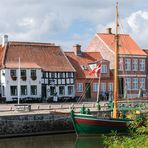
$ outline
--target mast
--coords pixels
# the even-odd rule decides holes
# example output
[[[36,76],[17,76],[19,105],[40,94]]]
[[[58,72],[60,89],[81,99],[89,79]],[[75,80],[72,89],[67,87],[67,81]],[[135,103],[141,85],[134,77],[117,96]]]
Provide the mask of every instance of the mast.
[[[19,56],[19,61],[18,74],[18,104],[20,104],[20,58]]]
[[[119,43],[118,28],[119,27],[118,18],[118,0],[116,0],[116,19],[115,17],[116,26],[115,41],[115,56],[114,54],[115,58],[114,61],[115,59],[114,66],[114,103],[113,114],[113,118],[117,118],[117,105],[118,91],[118,53],[119,45],[118,47]]]

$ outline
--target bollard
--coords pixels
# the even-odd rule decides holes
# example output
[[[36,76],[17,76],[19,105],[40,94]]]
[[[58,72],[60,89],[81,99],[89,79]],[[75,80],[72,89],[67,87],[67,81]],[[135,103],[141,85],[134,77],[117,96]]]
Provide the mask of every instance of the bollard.
[[[39,111],[40,107],[38,104],[38,109]]]
[[[51,105],[49,105],[48,108],[51,109]]]

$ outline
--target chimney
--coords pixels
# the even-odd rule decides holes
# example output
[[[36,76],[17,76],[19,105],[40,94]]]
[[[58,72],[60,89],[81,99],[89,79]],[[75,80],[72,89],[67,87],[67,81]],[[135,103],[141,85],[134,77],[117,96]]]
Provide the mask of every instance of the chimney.
[[[81,45],[77,44],[73,46],[73,48],[75,55],[80,56],[82,56],[81,47]]]
[[[2,47],[6,46],[4,45],[8,43],[8,35],[4,35],[2,41]]]
[[[112,34],[112,28],[107,28],[106,31],[107,34]]]

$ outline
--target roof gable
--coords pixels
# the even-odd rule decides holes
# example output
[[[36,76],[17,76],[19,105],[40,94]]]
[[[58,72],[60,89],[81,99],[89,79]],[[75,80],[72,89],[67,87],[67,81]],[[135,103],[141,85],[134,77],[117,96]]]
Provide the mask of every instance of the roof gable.
[[[119,34],[119,54],[126,55],[136,55],[145,56],[146,54],[137,44],[129,35],[125,34]],[[107,46],[112,50],[114,51],[115,45],[115,34],[114,34],[98,33],[97,36],[102,39]]]
[[[65,52],[65,54],[68,58],[71,63],[76,70],[76,77],[79,78],[86,78],[91,77],[89,78],[93,77],[89,75],[89,73],[91,70],[88,64],[89,63],[95,62],[101,60],[102,58],[102,57],[99,52],[82,52],[82,56],[78,56],[74,54],[76,53],[72,52]]]

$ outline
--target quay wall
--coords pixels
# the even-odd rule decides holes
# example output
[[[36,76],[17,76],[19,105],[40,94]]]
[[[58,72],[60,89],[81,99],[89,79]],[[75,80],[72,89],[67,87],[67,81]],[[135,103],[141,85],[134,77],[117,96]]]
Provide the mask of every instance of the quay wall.
[[[47,114],[41,114],[23,115],[16,115],[4,116],[0,116],[0,137],[8,137],[23,136],[36,135],[47,134],[64,133],[71,132],[73,131],[73,127],[71,119],[69,115],[63,114],[62,115],[57,113],[51,113]]]

